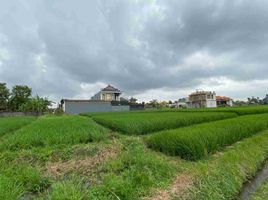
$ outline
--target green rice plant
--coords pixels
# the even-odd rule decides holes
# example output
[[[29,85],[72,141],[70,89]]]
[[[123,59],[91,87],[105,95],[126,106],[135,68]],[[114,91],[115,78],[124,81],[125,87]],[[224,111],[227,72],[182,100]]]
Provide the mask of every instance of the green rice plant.
[[[0,146],[1,150],[9,149],[14,150],[24,148],[41,147],[53,145],[65,145],[82,143],[86,143],[94,141],[99,141],[103,139],[108,136],[108,130],[100,126],[90,119],[86,117],[76,116],[67,116],[57,117],[45,116],[40,118],[28,126],[21,129],[16,132],[8,137],[7,136]]]
[[[224,147],[232,144],[240,140],[251,136],[259,132],[268,128],[268,114],[262,114],[260,115],[253,115],[238,117],[240,118],[229,119],[203,124],[173,130],[163,131],[150,135],[146,140],[149,147],[155,150],[163,152],[170,155],[176,156],[180,156],[185,159],[193,160],[197,160],[224,148]]]
[[[0,136],[2,136],[7,133],[10,132],[14,131],[20,128],[29,124],[34,120],[37,118],[31,117],[8,117],[6,118],[0,118]]]
[[[268,180],[259,188],[258,189],[256,192],[256,193],[253,194],[250,199],[253,200],[267,200],[268,198]]]
[[[110,128],[116,131],[119,131],[128,134],[146,134],[157,131],[187,126],[194,124],[205,122],[219,120],[238,116],[234,113],[225,113],[211,112],[207,113],[203,112],[202,113],[196,112],[192,113],[184,112],[186,113],[172,112],[127,112],[123,113],[111,113],[99,114],[92,117],[98,123],[105,126]]]
[[[251,179],[262,166],[265,161],[268,157],[268,131],[265,131],[259,134],[235,144],[232,147],[228,148],[219,155],[216,155],[211,158],[207,160],[203,160],[199,161],[194,165],[187,170],[194,171],[196,175],[193,187],[188,191],[191,195],[190,199],[201,200],[221,200],[238,199],[240,193],[242,189],[244,183]],[[262,197],[262,190],[264,195],[267,194],[267,185],[263,187],[263,191],[261,188],[259,195]],[[266,198],[256,198],[254,199],[267,199],[267,195]]]

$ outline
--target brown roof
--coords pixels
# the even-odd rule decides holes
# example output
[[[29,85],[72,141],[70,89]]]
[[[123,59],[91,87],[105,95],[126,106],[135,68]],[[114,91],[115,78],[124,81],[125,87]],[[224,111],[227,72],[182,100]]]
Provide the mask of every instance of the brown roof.
[[[229,97],[223,96],[216,96],[216,100],[219,101],[228,101],[233,100]]]

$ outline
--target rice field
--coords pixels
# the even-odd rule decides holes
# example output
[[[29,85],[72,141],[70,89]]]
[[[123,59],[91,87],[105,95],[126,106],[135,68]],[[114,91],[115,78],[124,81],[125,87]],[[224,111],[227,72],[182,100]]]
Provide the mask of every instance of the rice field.
[[[177,156],[181,156],[183,158],[191,160],[197,160],[202,158],[238,141],[251,136],[263,130],[268,129],[268,114],[263,114],[261,115],[250,115],[232,119],[228,119],[199,125],[192,126],[184,128],[165,131],[160,132],[150,135],[147,141],[148,146],[153,149],[159,151],[163,152],[169,155]]]
[[[234,112],[235,108],[211,110],[185,111],[172,110],[128,112],[122,113],[98,113],[82,114],[82,116],[44,116],[37,118],[0,118],[0,132],[2,136],[0,142],[0,199],[10,200],[19,199],[69,199],[80,200],[85,199],[108,200],[153,200],[157,199],[214,200],[229,200],[238,198],[245,182],[253,179],[257,171],[261,168],[268,158],[268,113],[259,107],[241,108]],[[256,199],[266,199],[266,183],[251,198]]]
[[[6,134],[6,133],[14,131],[24,126],[29,124],[37,118],[31,117],[12,117],[10,118],[0,118],[0,137]]]
[[[81,143],[86,143],[101,140],[107,136],[108,130],[95,123],[90,119],[85,117],[74,116],[70,116],[56,117],[45,116],[38,119],[28,126],[24,127],[17,131],[13,134],[6,138],[2,144],[0,144],[0,148],[5,149],[20,149],[37,147],[41,147],[53,145],[61,145],[59,144],[71,145]]]
[[[230,107],[208,108],[202,109],[204,108],[198,109],[168,109],[165,111],[183,112],[228,112],[235,113],[240,116],[245,115],[263,114],[268,113],[268,106],[266,105],[261,105],[259,106],[250,106],[234,107]]]
[[[115,113],[99,114],[92,117],[94,121],[115,131],[119,131],[123,133],[131,135],[131,134],[138,135],[146,134],[157,131],[176,128],[187,126],[200,123],[224,119],[229,118],[237,117],[236,113],[212,112],[206,112],[198,113],[200,112],[190,113],[168,112],[134,112],[132,113],[127,112],[123,113]]]

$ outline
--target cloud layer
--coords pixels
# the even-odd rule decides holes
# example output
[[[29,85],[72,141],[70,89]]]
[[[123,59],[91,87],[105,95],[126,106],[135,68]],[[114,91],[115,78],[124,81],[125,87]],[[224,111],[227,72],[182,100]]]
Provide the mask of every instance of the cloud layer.
[[[62,98],[88,98],[109,82],[125,91],[125,95],[134,95],[143,100],[149,100],[153,98],[164,99],[177,99],[196,89],[212,89],[223,95],[230,95],[235,98],[243,98],[253,95],[263,96],[267,93],[268,71],[268,25],[268,2],[264,0],[238,0],[234,1],[224,0],[213,1],[209,0],[196,1],[192,0],[93,0],[61,0],[57,1],[49,0],[45,1],[37,0],[11,0],[7,1],[1,0],[0,15],[0,81],[7,82],[10,86],[16,84],[27,84],[32,86],[35,92],[48,96],[54,100]]]

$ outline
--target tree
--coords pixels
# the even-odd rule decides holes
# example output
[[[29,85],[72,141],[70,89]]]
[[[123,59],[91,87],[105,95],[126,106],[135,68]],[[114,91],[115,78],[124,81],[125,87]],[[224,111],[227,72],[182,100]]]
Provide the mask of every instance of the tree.
[[[48,111],[49,107],[53,103],[46,98],[39,97],[38,95],[35,97],[31,98],[23,104],[20,106],[19,110],[25,112],[32,112],[36,113],[41,114]]]
[[[6,85],[6,83],[0,83],[0,110],[7,110],[8,101],[10,96],[10,92]]]
[[[15,85],[12,89],[12,91],[10,100],[9,105],[12,111],[19,111],[20,106],[26,103],[29,99],[31,95],[32,91],[32,89],[25,85],[26,86],[20,85]]]
[[[133,97],[132,96],[129,100],[130,103],[135,104],[137,101],[137,99]]]

